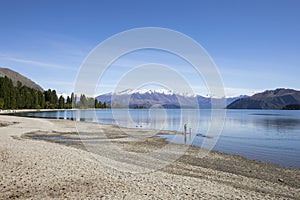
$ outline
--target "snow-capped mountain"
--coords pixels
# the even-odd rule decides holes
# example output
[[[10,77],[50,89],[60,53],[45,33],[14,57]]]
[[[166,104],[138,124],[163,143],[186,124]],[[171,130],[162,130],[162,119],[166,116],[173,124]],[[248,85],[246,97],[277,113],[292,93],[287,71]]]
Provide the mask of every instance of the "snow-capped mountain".
[[[142,89],[136,90],[129,89],[119,92],[114,93],[114,94],[119,95],[130,95],[138,93],[141,94],[157,94],[172,95],[176,95],[187,96],[193,97],[197,96],[192,94],[186,93],[176,93],[170,90],[162,89],[155,89],[157,90],[149,89]],[[112,94],[111,92],[110,94]]]
[[[211,108],[213,103],[215,108],[225,108],[229,104],[238,99],[246,97],[242,96],[231,98],[225,98],[227,99],[205,97],[198,95],[191,94],[187,93],[177,93],[169,90],[163,89],[153,90],[149,89],[145,89],[135,90],[128,89],[120,92],[110,93],[101,95],[95,98],[99,101],[104,102],[113,107],[118,107],[141,108],[159,107],[170,108],[196,108],[198,107],[204,109]]]

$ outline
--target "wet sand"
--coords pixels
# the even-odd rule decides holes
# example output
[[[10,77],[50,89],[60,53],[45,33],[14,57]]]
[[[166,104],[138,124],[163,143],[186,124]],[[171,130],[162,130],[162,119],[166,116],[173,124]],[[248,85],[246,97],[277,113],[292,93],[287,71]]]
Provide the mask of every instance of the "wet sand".
[[[0,123],[6,126],[0,126],[0,165],[1,169],[0,176],[0,199],[126,199],[269,199],[300,199],[300,170],[284,168],[269,164],[248,160],[242,157],[211,151],[205,158],[199,158],[198,154],[202,149],[195,147],[191,147],[186,150],[183,156],[160,169],[148,172],[148,169],[154,167],[156,163],[141,163],[127,162],[125,158],[114,154],[109,150],[105,156],[112,156],[130,169],[134,169],[138,164],[141,169],[145,168],[145,173],[138,173],[128,172],[116,169],[96,159],[97,155],[89,152],[89,144],[94,145],[95,141],[102,142],[102,150],[107,150],[105,140],[119,147],[125,152],[140,155],[160,149],[168,144],[164,139],[153,136],[149,136],[149,132],[138,129],[126,129],[126,133],[130,133],[130,137],[116,126],[81,123],[86,133],[80,135],[83,140],[79,140],[74,122],[66,120],[35,119],[0,115]],[[166,157],[177,152],[167,151],[162,154],[162,161]],[[180,149],[183,145],[172,144],[173,149]],[[165,131],[161,134],[172,134],[172,132]],[[94,131],[100,129],[103,135]]]

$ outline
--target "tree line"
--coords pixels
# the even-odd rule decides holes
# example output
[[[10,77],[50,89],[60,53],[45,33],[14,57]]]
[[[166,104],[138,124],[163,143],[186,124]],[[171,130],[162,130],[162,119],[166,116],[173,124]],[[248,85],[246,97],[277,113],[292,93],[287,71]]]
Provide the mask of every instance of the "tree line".
[[[300,110],[300,104],[291,104],[289,105],[285,106],[281,109],[284,110]]]
[[[77,108],[107,108],[105,101],[104,103],[100,102],[96,99],[89,97],[87,97],[82,93],[79,98],[73,93],[65,99],[62,95],[58,98],[56,91],[50,89],[44,92],[33,89],[24,85],[19,81],[17,82],[16,87],[11,80],[6,76],[4,77],[0,77],[0,109],[71,109],[72,107]]]

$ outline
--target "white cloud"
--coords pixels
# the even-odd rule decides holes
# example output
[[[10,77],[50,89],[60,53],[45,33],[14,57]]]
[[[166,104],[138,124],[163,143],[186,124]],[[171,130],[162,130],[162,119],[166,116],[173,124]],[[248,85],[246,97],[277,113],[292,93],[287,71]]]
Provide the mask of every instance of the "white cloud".
[[[0,59],[3,60],[15,62],[24,64],[28,64],[37,66],[47,68],[61,69],[66,70],[75,70],[77,69],[65,67],[59,65],[48,63],[43,62],[29,59],[19,58],[9,56],[1,55],[0,54]]]

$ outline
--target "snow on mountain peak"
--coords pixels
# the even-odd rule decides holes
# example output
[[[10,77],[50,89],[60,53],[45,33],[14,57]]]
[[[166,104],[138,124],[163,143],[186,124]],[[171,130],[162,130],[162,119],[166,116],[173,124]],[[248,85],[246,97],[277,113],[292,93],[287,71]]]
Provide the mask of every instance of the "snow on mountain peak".
[[[134,93],[134,90],[131,89],[127,89],[119,92],[115,92],[112,94],[119,95],[127,95],[125,94],[130,95]]]
[[[138,89],[136,90],[128,89],[123,91],[114,93],[114,94],[119,95],[124,95],[141,94],[156,94],[173,95],[177,95],[190,97],[194,97],[196,96],[195,94],[191,94],[186,92],[177,93],[170,90],[164,89],[154,89],[156,90],[150,89]]]

